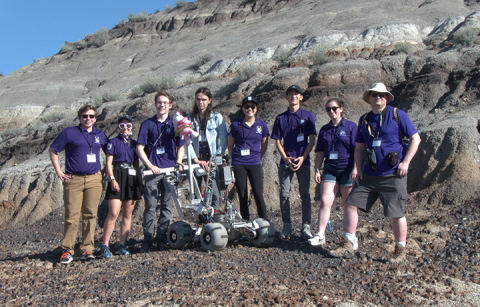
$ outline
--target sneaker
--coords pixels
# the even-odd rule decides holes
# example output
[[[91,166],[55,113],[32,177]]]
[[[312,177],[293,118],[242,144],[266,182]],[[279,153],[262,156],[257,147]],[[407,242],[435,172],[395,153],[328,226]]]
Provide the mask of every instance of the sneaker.
[[[302,225],[301,238],[307,240],[312,238],[313,236],[310,229],[310,225],[306,223],[305,223]]]
[[[101,250],[101,254],[103,258],[108,259],[112,257],[112,254],[111,253],[108,245],[102,245]]]
[[[61,256],[60,259],[60,263],[63,264],[68,264],[73,261],[73,256],[68,252],[64,251]]]
[[[140,250],[141,253],[145,253],[150,252],[150,251],[152,247],[152,241],[144,241],[142,244],[142,246]]]
[[[345,258],[349,259],[354,257],[355,250],[358,249],[358,241],[356,237],[355,238],[354,242],[351,241],[344,237],[342,237],[342,240],[340,245],[337,249],[329,251],[328,254],[329,256],[337,258]]]
[[[317,246],[326,244],[326,242],[325,237],[321,237],[320,234],[317,233],[313,238],[309,239],[308,239],[307,243],[312,246]]]
[[[122,255],[130,255],[130,253],[128,249],[126,248],[125,244],[120,244],[118,247],[118,252]]]
[[[86,251],[82,253],[82,259],[86,261],[94,260],[95,258],[92,252],[88,251]]]
[[[288,237],[293,234],[293,232],[292,223],[284,223],[282,232],[279,235],[279,237],[280,239],[284,239]]]
[[[395,249],[392,256],[388,259],[388,262],[391,264],[398,264],[403,262],[404,260],[405,262],[407,252],[406,247],[402,246],[404,245],[396,244],[395,247]]]

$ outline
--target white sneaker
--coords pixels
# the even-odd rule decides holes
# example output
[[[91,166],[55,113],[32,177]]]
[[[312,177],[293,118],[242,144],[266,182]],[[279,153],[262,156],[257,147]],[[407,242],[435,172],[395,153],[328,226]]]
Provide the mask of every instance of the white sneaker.
[[[326,244],[326,242],[325,237],[321,237],[318,233],[312,238],[307,240],[307,243],[312,246],[317,246]]]
[[[313,236],[310,229],[310,225],[305,223],[305,224],[302,225],[302,230],[301,235],[302,239],[307,240],[312,238]]]

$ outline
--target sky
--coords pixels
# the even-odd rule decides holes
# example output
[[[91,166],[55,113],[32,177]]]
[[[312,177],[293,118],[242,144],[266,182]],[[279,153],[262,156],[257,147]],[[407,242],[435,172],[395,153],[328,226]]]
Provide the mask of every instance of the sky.
[[[88,33],[92,34],[102,27],[111,29],[123,19],[127,22],[129,13],[137,14],[144,11],[149,14],[164,10],[165,4],[175,7],[177,0],[92,0],[67,1],[53,0],[0,0],[0,73],[6,75],[31,63],[37,59],[48,57],[57,53],[66,41],[75,42],[83,38]]]

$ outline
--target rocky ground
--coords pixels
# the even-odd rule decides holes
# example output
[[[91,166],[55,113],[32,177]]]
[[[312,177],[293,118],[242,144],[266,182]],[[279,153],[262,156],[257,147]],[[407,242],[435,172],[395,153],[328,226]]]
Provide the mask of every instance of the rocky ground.
[[[1,229],[0,264],[0,304],[8,306],[45,306],[56,305],[79,306],[91,305],[128,306],[147,306],[151,305],[184,306],[212,305],[231,306],[336,305],[340,306],[371,305],[413,305],[476,306],[480,303],[479,273],[480,241],[480,207],[478,200],[445,208],[433,208],[410,205],[408,215],[409,222],[408,259],[404,264],[396,266],[386,263],[387,253],[393,249],[390,221],[384,218],[378,205],[370,215],[362,215],[358,233],[360,244],[356,258],[349,260],[326,258],[323,249],[309,246],[299,238],[299,228],[294,237],[287,240],[276,239],[272,247],[256,249],[247,240],[229,244],[223,251],[205,252],[199,244],[180,250],[167,249],[144,254],[138,253],[141,243],[142,232],[140,218],[136,218],[129,244],[132,256],[115,256],[107,261],[98,256],[96,260],[89,262],[77,260],[67,266],[57,263],[61,252],[58,248],[62,237],[62,213],[57,211],[33,225]],[[332,213],[334,232],[327,237],[327,248],[337,245],[341,235],[342,208],[337,204]],[[298,202],[294,207],[294,223],[300,228],[301,215]],[[270,212],[277,231],[281,229],[279,212]],[[101,238],[102,228],[97,227],[97,241]],[[115,232],[113,240],[119,239]],[[314,204],[315,213],[319,204]]]

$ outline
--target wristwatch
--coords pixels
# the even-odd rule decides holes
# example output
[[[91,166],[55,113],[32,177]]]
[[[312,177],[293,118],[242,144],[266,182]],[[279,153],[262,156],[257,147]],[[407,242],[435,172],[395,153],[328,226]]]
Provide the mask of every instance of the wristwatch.
[[[110,181],[116,180],[115,179],[115,177],[114,176],[110,176]]]

